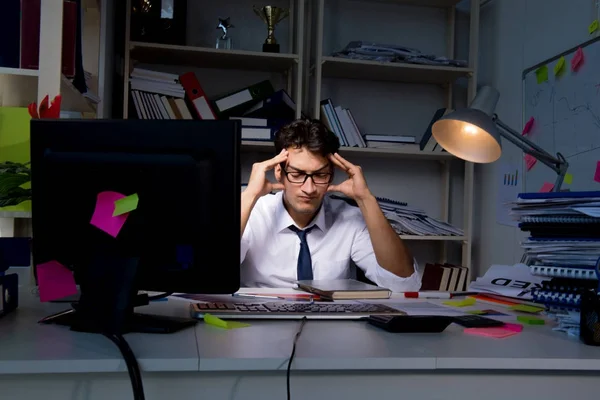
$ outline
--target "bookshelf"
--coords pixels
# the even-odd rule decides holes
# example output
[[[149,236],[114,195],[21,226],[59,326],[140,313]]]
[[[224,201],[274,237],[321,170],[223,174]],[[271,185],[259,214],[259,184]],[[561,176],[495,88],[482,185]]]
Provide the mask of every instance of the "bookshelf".
[[[285,88],[296,104],[302,104],[303,95],[302,91],[303,87],[305,66],[304,61],[305,48],[304,41],[306,35],[305,28],[305,6],[306,0],[290,0],[287,4],[290,10],[289,21],[289,39],[288,43],[289,53],[268,53],[257,51],[234,49],[218,49],[211,47],[184,45],[175,45],[141,42],[130,40],[131,24],[131,0],[127,0],[125,25],[125,44],[123,86],[123,117],[128,119],[129,107],[129,75],[135,64],[140,63],[186,66],[190,67],[229,70],[260,71],[281,74],[287,78],[287,84]],[[301,117],[302,109],[298,106],[296,117]],[[227,13],[231,11],[224,7],[223,13]]]
[[[314,47],[310,53],[311,79],[305,83],[305,91],[313,94],[307,101],[314,118],[320,118],[320,104],[323,97],[324,80],[335,79],[346,80],[346,85],[357,80],[435,85],[443,87],[446,108],[453,109],[455,102],[454,85],[458,79],[466,79],[467,85],[465,104],[469,104],[476,94],[480,1],[470,0],[468,63],[466,67],[381,62],[334,57],[324,52],[325,0],[317,0],[310,9],[310,15],[314,25],[312,43]],[[468,282],[471,282],[472,260],[473,190],[474,171],[472,163],[464,162],[449,154],[387,148],[342,148],[340,152],[374,157],[402,157],[436,161],[441,163],[441,189],[443,194],[441,216],[442,221],[449,222],[452,178],[450,164],[459,161],[464,165],[464,179],[462,195],[464,237],[424,237],[414,236],[402,237],[407,240],[439,240],[441,247],[441,262],[447,262],[448,244],[452,241],[460,242],[462,249],[462,265],[469,268]],[[456,9],[459,0],[374,0],[380,3],[389,3],[417,7],[434,7],[445,11],[446,18],[445,37],[445,56],[450,59],[455,58],[455,41],[457,28]],[[329,35],[339,36],[339,32],[331,31],[331,24],[339,29],[342,24],[328,21]],[[423,131],[413,133],[418,139]],[[353,24],[361,23],[354,19]]]
[[[200,68],[207,68],[237,71],[244,70],[282,74],[288,79],[286,88],[298,106],[297,118],[303,112],[314,118],[320,118],[320,104],[324,79],[344,79],[434,85],[443,87],[446,107],[452,108],[454,104],[454,84],[458,79],[468,82],[466,103],[473,98],[476,90],[479,23],[479,0],[470,0],[469,58],[467,67],[392,63],[347,59],[335,57],[323,53],[325,0],[289,0],[290,14],[288,53],[273,54],[256,51],[234,49],[226,50],[190,45],[173,45],[130,41],[131,17],[131,0],[127,0],[125,27],[123,90],[123,116],[128,119],[129,103],[129,74],[137,63]],[[450,167],[454,163],[461,163],[464,168],[464,180],[462,193],[463,223],[464,236],[421,236],[405,235],[400,237],[407,241],[434,242],[441,246],[441,263],[447,260],[448,246],[453,244],[462,246],[462,265],[471,268],[473,193],[473,164],[462,162],[447,152],[426,152],[416,150],[412,147],[402,148],[372,148],[342,147],[340,151],[342,155],[394,160],[404,159],[439,163],[441,194],[441,220],[449,221],[452,180]],[[445,16],[445,57],[455,58],[456,7],[460,0],[372,0],[372,2],[397,4],[439,9]],[[273,153],[273,142],[243,141],[240,148],[246,153]],[[423,131],[402,133],[419,137]],[[231,10],[224,6],[221,12],[227,15]]]

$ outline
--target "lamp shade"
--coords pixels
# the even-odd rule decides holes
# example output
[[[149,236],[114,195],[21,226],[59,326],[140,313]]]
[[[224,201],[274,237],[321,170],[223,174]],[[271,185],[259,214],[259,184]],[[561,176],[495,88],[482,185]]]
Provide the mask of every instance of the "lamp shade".
[[[477,95],[467,109],[460,109],[448,114],[434,123],[432,127],[432,133],[438,143],[447,151],[460,158],[471,162],[482,163],[488,163],[496,161],[501,156],[501,149],[500,132],[492,118],[499,96],[499,92],[491,86],[483,86],[478,91]]]

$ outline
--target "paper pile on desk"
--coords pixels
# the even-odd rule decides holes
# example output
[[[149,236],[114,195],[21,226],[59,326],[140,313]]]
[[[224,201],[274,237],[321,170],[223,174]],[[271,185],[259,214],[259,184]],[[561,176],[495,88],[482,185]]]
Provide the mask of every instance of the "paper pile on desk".
[[[470,284],[469,291],[473,291],[485,294],[492,294],[516,299],[527,300],[533,300],[531,290],[535,287],[541,287],[541,282],[547,278],[532,275],[529,267],[524,264],[516,264],[512,266],[508,265],[492,265],[488,270],[483,277],[478,278]]]

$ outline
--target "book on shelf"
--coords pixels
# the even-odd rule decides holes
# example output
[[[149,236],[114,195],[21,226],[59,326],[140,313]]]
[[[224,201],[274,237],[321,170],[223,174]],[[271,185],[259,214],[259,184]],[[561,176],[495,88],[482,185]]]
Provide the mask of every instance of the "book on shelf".
[[[367,147],[360,130],[352,113],[349,109],[339,106],[335,106],[330,98],[322,100],[320,104],[321,114],[320,120],[327,126],[327,128],[337,136],[341,146],[348,147]]]
[[[229,119],[240,121],[242,126],[241,135],[242,140],[253,141],[273,141],[276,133],[281,127],[291,122],[292,120],[275,118],[261,118],[239,117],[230,117]]]
[[[421,291],[429,290],[438,291],[459,292],[464,291],[466,287],[468,272],[468,268],[447,263],[443,264],[435,263],[426,263],[422,277]]]

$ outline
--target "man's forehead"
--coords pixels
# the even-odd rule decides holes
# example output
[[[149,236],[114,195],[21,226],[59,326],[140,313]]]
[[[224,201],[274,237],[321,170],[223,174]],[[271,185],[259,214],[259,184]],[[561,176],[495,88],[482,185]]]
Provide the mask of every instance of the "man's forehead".
[[[328,167],[330,165],[330,161],[326,158],[320,155],[312,153],[303,149],[295,149],[289,152],[286,164],[287,167],[308,172],[318,171]]]

